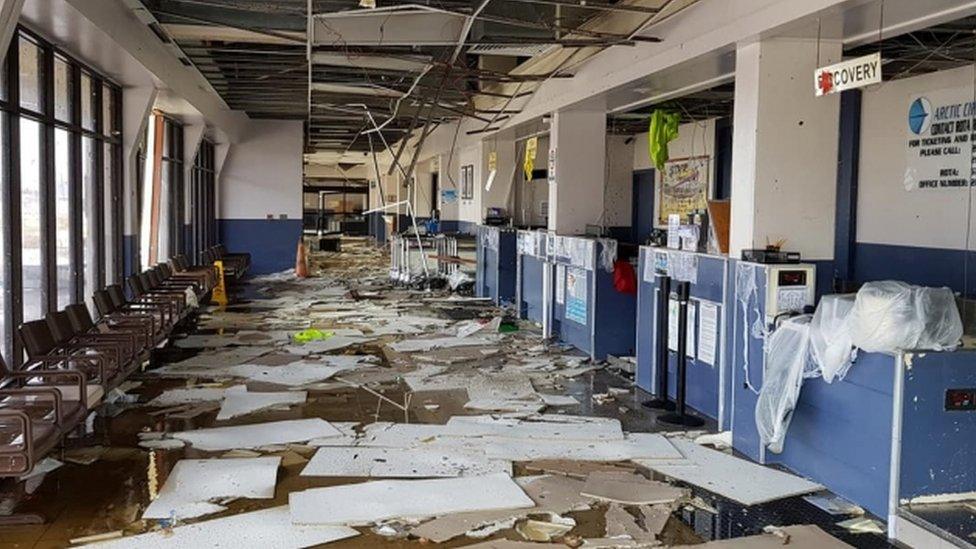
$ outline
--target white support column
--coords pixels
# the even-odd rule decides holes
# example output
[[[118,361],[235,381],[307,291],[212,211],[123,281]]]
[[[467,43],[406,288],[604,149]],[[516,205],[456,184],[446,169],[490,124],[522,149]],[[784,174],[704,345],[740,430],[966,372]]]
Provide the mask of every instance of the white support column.
[[[150,117],[158,95],[158,89],[151,87],[140,87],[138,88],[126,88],[122,94],[123,100],[123,196],[124,212],[123,229],[124,255],[133,263],[124,265],[124,269],[137,269],[139,262],[138,254],[140,245],[138,236],[140,232],[139,219],[142,198],[138,195],[138,182],[140,178],[138,156],[140,143],[147,129]]]
[[[770,39],[738,45],[736,56],[736,83],[735,90],[731,204],[730,255],[739,258],[743,249],[763,247],[768,243],[785,240],[785,250],[800,252],[805,260],[828,260],[833,258],[839,106],[839,95],[815,97],[813,81],[814,68],[840,61],[842,50],[840,42],[803,39]]]
[[[183,239],[189,239],[189,233],[192,223],[192,195],[190,186],[195,160],[206,130],[205,123],[202,119],[184,123],[184,149],[183,153],[184,183],[184,208],[183,212],[184,218],[181,224]],[[186,240],[184,240],[184,246],[187,246]]]
[[[218,220],[222,218],[222,187],[223,189],[222,178],[223,168],[229,155],[231,144],[228,142],[216,143],[214,149],[215,177],[215,189],[214,193],[215,207],[215,218]]]
[[[557,111],[552,116],[550,135],[549,168],[555,172],[550,174],[548,228],[562,235],[584,235],[587,225],[599,225],[603,217],[605,174],[606,138],[606,106],[604,101],[594,100]]]

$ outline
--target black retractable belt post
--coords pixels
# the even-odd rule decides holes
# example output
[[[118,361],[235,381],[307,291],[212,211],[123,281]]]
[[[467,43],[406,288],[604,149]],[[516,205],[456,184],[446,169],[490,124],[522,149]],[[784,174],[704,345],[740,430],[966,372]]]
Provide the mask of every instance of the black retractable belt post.
[[[662,422],[692,427],[704,426],[704,421],[700,418],[686,414],[686,387],[687,365],[687,325],[690,288],[690,282],[678,282],[677,290],[679,307],[678,316],[677,365],[676,412],[663,415],[658,418]]]
[[[657,275],[658,298],[656,312],[656,330],[655,365],[657,384],[657,397],[642,404],[646,407],[671,411],[675,409],[675,404],[668,399],[668,373],[669,353],[668,349],[669,331],[670,277],[666,275]]]

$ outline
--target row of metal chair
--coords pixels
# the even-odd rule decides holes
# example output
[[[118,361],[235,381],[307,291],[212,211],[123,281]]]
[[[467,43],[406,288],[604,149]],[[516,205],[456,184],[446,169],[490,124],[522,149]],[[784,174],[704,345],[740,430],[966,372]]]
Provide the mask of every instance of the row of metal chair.
[[[24,323],[16,331],[28,356],[21,370],[13,371],[0,359],[0,478],[24,476],[66,436],[80,426],[93,408],[101,402],[104,395],[124,382],[128,376],[142,367],[150,357],[152,350],[164,343],[180,322],[190,314],[195,303],[203,299],[217,285],[217,273],[212,263],[199,266],[192,266],[183,255],[128,278],[129,298],[118,283],[97,291],[92,295],[97,315],[96,319],[85,304],[73,304],[60,311],[49,313],[45,318]]]

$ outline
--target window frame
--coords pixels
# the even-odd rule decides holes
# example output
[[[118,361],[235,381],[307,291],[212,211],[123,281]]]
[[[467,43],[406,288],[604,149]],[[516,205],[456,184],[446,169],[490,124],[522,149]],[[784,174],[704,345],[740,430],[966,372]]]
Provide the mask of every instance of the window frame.
[[[4,132],[3,171],[0,192],[4,193],[1,235],[9,252],[2,266],[9,282],[3,290],[4,341],[5,363],[17,370],[23,363],[23,347],[14,333],[23,321],[24,293],[21,215],[21,146],[20,121],[24,119],[39,123],[41,242],[41,300],[43,313],[56,311],[58,307],[56,177],[55,131],[59,129],[68,132],[69,231],[72,287],[70,303],[84,303],[84,245],[81,228],[82,189],[81,184],[81,142],[84,137],[95,139],[95,166],[103,166],[106,144],[113,150],[111,186],[105,189],[103,169],[94,172],[100,191],[111,192],[112,211],[105,211],[104,200],[94,206],[100,226],[93,240],[99,247],[95,288],[104,287],[107,253],[112,255],[117,281],[121,276],[124,215],[122,199],[122,89],[118,84],[32,30],[18,25],[2,66],[5,92],[0,98],[0,131]],[[20,44],[24,39],[39,48],[39,111],[24,107],[20,101]],[[83,128],[81,122],[80,76],[83,71],[91,77],[92,87],[100,98],[104,90],[112,94],[114,115],[105,129],[101,104],[93,112],[97,121],[93,130]],[[69,120],[59,119],[56,110],[55,60],[63,61],[68,67]],[[106,243],[104,226],[111,222],[116,229],[111,243]]]

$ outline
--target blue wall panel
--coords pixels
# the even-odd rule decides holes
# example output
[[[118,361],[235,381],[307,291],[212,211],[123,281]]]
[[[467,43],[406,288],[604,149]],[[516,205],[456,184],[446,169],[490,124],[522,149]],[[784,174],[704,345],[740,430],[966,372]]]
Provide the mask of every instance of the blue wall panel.
[[[266,274],[293,268],[295,264],[297,244],[302,234],[302,223],[300,219],[275,220],[257,219],[218,219],[220,239],[230,253],[245,252],[251,253],[251,262],[250,274]]]
[[[542,286],[543,276],[542,261],[534,256],[521,255],[521,303],[519,309],[522,317],[541,324],[543,320],[543,290]]]
[[[976,269],[965,267],[976,265],[976,253],[958,250],[862,243],[856,245],[855,266],[855,280],[860,283],[878,280],[900,280],[914,284],[929,286],[947,286],[955,291],[962,292],[967,290],[966,272],[969,271],[968,292],[971,296],[976,285]]]
[[[609,353],[616,356],[633,356],[636,352],[636,321],[637,295],[618,292],[613,283],[614,274],[606,271],[599,265],[595,271],[596,281],[595,318],[596,342],[595,357],[602,359]]]
[[[976,351],[960,351],[953,353],[918,353],[911,358],[911,369],[906,369],[904,386],[901,471],[899,496],[903,499],[919,496],[976,491],[976,411],[945,411],[946,388],[976,389]]]
[[[821,378],[805,380],[787,435],[783,453],[778,455],[767,452],[767,462],[779,463],[800,474],[825,485],[833,492],[859,504],[880,517],[887,517],[891,441],[892,395],[895,371],[895,359],[892,355],[862,352],[845,379],[828,384]]]

